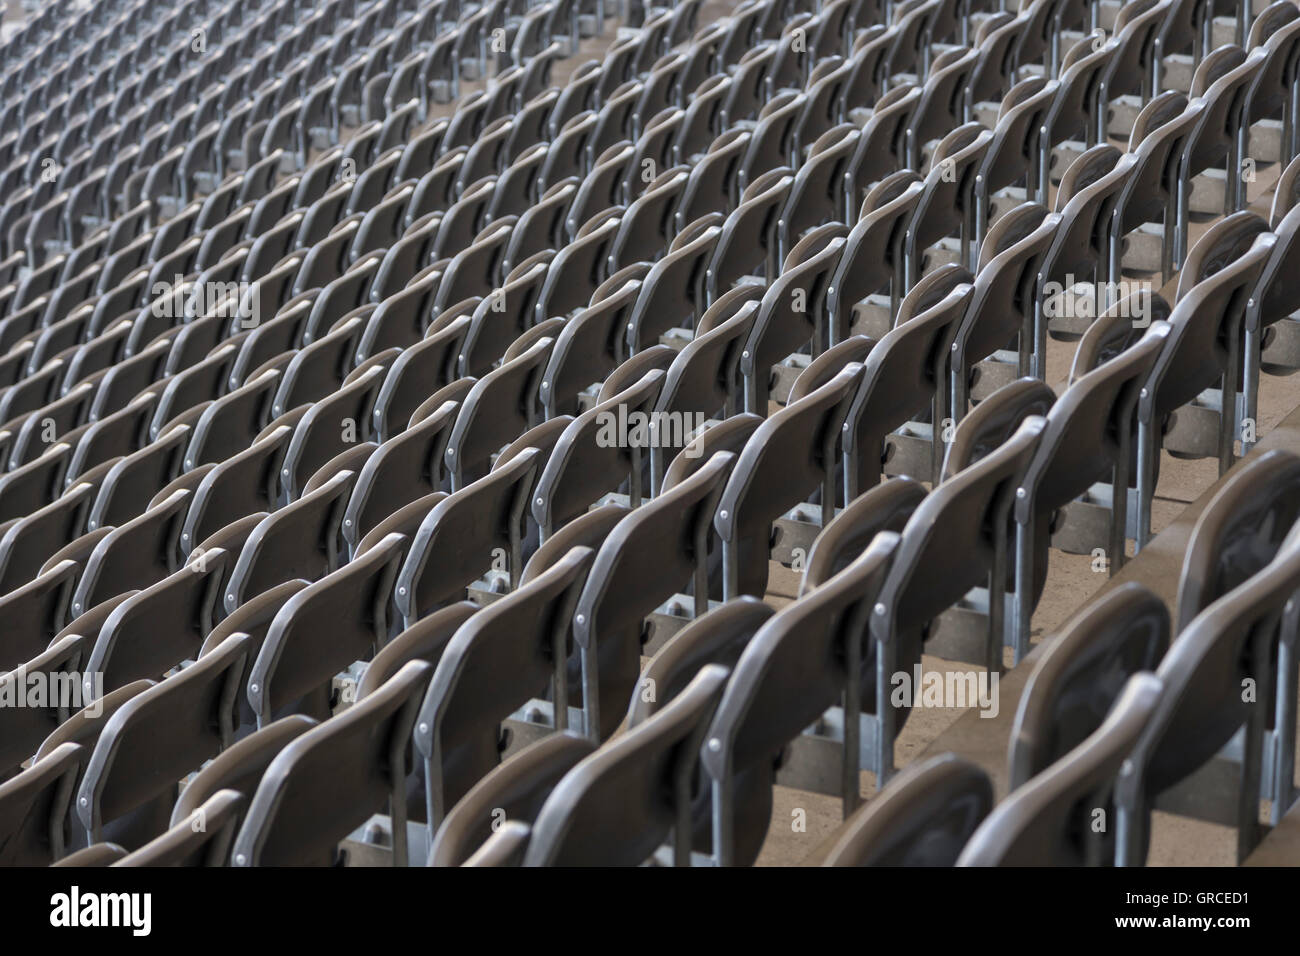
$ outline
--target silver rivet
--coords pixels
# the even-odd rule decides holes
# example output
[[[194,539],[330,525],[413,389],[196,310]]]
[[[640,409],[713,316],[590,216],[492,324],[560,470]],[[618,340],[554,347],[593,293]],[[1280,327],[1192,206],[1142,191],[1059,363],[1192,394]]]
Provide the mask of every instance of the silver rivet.
[[[716,753],[721,751],[722,745],[721,740],[715,737],[709,740],[708,747],[710,751]]]
[[[241,866],[245,865],[246,859],[245,854],[236,854],[235,859],[236,864]]]
[[[577,623],[581,625],[585,623],[585,615],[581,614],[578,614],[575,619]]]
[[[728,520],[728,512],[725,508],[719,512],[719,517],[724,520]]]
[[[1018,499],[1022,499],[1026,497],[1026,489],[1022,487],[1017,489],[1016,496]]]
[[[251,692],[255,693],[259,693],[259,685],[255,683],[250,683],[249,688]]]
[[[883,616],[886,612],[886,606],[882,603],[877,603],[874,607],[874,611],[876,615]]]

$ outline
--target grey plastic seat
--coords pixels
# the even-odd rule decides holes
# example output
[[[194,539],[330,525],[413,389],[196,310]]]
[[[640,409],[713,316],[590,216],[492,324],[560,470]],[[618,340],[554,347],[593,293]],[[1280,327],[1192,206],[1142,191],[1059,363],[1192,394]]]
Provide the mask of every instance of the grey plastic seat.
[[[741,357],[740,370],[744,380],[745,411],[761,413],[767,408],[771,367],[807,345],[815,356],[824,348],[828,334],[825,318],[825,299],[833,273],[846,246],[845,228],[836,222],[814,229],[791,250],[781,273],[767,287]]]
[[[907,166],[918,167],[923,147],[928,143],[941,138],[966,120],[967,108],[968,84],[983,51],[959,48],[942,52],[935,57],[922,89],[922,96],[909,120],[906,135]]]
[[[879,535],[853,563],[804,598],[785,607],[761,626],[742,652],[705,738],[701,758],[713,792],[713,856],[717,866],[752,865],[766,836],[776,767],[786,745],[842,699],[846,701],[845,727],[850,728],[842,758],[842,792],[844,812],[852,812],[858,801],[858,715],[870,711],[860,691],[869,671],[865,643],[867,613],[886,574],[898,536]]]
[[[555,316],[566,316],[589,303],[593,293],[606,276],[606,265],[614,238],[619,234],[621,218],[602,214],[585,225],[573,242],[560,248],[552,262],[535,308],[536,322]],[[512,238],[510,262],[515,262],[515,239]]]
[[[281,369],[265,366],[245,382],[205,408],[194,425],[189,445],[184,452],[183,467],[187,469],[209,462],[220,462],[249,447],[257,438],[270,418],[271,402],[281,377]]]
[[[706,214],[716,212],[727,214],[734,209],[739,196],[738,179],[739,167],[752,135],[748,130],[732,128],[714,139],[704,154],[692,165],[688,180],[679,201],[675,216],[678,229]]]
[[[280,463],[293,431],[289,426],[278,426],[241,452],[212,467],[203,477],[195,490],[181,533],[181,548],[186,555],[195,545],[231,522],[252,513],[273,511],[278,504],[277,486]]]
[[[1111,214],[1107,276],[1113,283],[1121,277],[1122,238],[1140,225],[1159,219],[1165,225],[1162,245],[1161,276],[1172,276],[1176,256],[1180,178],[1176,164],[1198,118],[1198,111],[1182,94],[1166,92],[1152,99],[1139,115],[1130,138],[1129,152],[1136,154],[1136,160]]]
[[[530,699],[539,697],[551,686],[556,731],[567,729],[567,644],[571,614],[576,595],[594,556],[589,548],[574,548],[543,573],[469,618],[445,646],[419,710],[414,744],[424,765],[428,822],[435,828],[472,786],[500,762],[499,723]]]
[[[1197,520],[1187,545],[1179,582],[1174,633],[1179,633],[1205,608],[1262,570],[1275,556],[1297,518],[1295,493],[1300,475],[1300,463],[1291,453],[1278,449],[1250,459],[1223,484]]]
[[[989,585],[988,626],[984,659],[992,669],[1000,669],[1004,639],[1004,593],[1008,569],[1005,563],[1007,522],[1015,485],[1034,452],[1045,423],[1040,416],[1027,417],[1003,445],[939,485],[913,512],[902,532],[901,541],[871,617],[871,631],[876,647],[878,665],[876,695],[886,695],[885,675],[908,670],[920,659],[922,644],[934,618],[976,586]],[[879,776],[889,778],[896,728],[908,717],[908,710],[880,707]]]
[[[966,314],[956,330],[949,362],[952,394],[948,412],[958,422],[966,415],[976,364],[991,357],[1015,341],[1017,345],[1017,369],[1023,375],[1036,364],[1046,365],[1034,355],[1033,321],[1040,265],[1056,232],[1059,221],[1039,205],[1026,203],[1006,213],[989,231],[979,255],[979,264]]]
[[[909,223],[904,241],[904,286],[910,289],[925,271],[923,253],[941,239],[955,235],[960,239],[960,263],[970,262],[970,248],[974,233],[974,180],[993,140],[993,134],[976,123],[968,123],[945,136],[933,151],[925,177],[925,185],[914,215]]]
[[[437,503],[420,524],[396,582],[395,601],[407,626],[449,601],[461,599],[465,588],[492,567],[494,549],[504,549],[512,582],[517,582],[522,568],[523,512],[532,483],[538,452],[524,449],[505,465]]]
[[[239,815],[247,802],[246,797],[234,790],[224,790],[215,794],[195,810],[192,818],[181,821],[137,850],[122,857],[110,865],[127,867],[194,866],[224,866],[227,862]]]
[[[738,205],[728,216],[706,276],[707,299],[711,305],[738,280],[760,270],[769,278],[774,278],[778,267],[777,259],[778,245],[777,235],[780,213],[784,208],[795,178],[787,167],[767,171],[744,188]]]
[[[404,788],[407,744],[420,694],[429,679],[430,664],[411,661],[380,689],[341,714],[291,741],[266,769],[232,848],[231,863],[236,866],[304,864],[317,861],[324,855],[332,855],[337,843],[387,804],[392,816],[393,865],[405,867],[407,854]],[[340,778],[336,772],[341,765],[354,771]]]
[[[978,767],[955,754],[943,754],[907,767],[878,795],[844,822],[821,865],[830,867],[953,866],[967,840],[993,807],[993,788],[986,774]]]
[[[675,865],[689,865],[691,838],[691,790],[698,760],[698,746],[727,683],[727,671],[716,665],[708,665],[665,707],[579,763],[558,784],[537,815],[523,865],[528,866],[586,865],[635,865],[648,857],[673,832]]]
[[[1047,335],[1068,340],[1078,335],[1062,318],[1050,323],[1045,316],[1048,301],[1057,288],[1073,277],[1075,281],[1092,279],[1094,283],[1094,314],[1106,307],[1099,283],[1109,279],[1109,231],[1115,203],[1138,159],[1135,155],[1121,152],[1109,144],[1100,144],[1084,152],[1062,175],[1055,202],[1055,212],[1059,217],[1059,225],[1040,266],[1041,277],[1034,317],[1034,356],[1044,355]]]
[[[573,414],[579,411],[579,394],[594,384],[602,381],[627,357],[625,343],[628,320],[640,294],[641,282],[630,278],[618,288],[602,296],[598,290],[591,305],[578,311],[557,333],[539,388],[539,398],[544,416],[548,418],[561,414]]]
[[[290,715],[229,745],[193,776],[181,792],[171,812],[170,828],[192,824],[196,814],[202,814],[207,803],[222,792],[239,794],[244,802],[231,805],[229,814],[236,828],[242,819],[248,803],[268,765],[288,743],[317,725],[317,721],[304,715]],[[220,860],[213,859],[208,865],[227,865],[229,855],[227,851]],[[178,841],[182,847],[189,847],[188,841]]]
[[[287,712],[313,711],[312,716],[327,717],[332,676],[370,655],[386,641],[390,629],[388,599],[398,567],[401,535],[390,535],[374,547],[292,595],[275,616],[250,671],[247,688],[248,700],[261,728]],[[324,712],[315,712],[324,700]]]
[[[108,468],[99,487],[87,521],[87,528],[91,530],[108,525],[119,525],[142,513],[159,490],[171,483],[181,473],[183,452],[190,441],[191,428],[184,424],[177,424],[138,451],[129,453]]]
[[[233,634],[216,650],[171,677],[132,697],[107,721],[89,757],[76,799],[77,815],[91,844],[106,838],[127,848],[137,847],[163,829],[175,796],[176,781],[221,750],[232,740],[235,681],[244,660],[246,638]]]
[[[800,586],[800,595],[807,593],[824,583],[854,560],[881,531],[901,532],[914,511],[928,493],[922,484],[912,479],[900,476],[891,478],[856,497],[825,526],[815,539],[808,553]]]
[[[26,707],[7,707],[0,718],[3,728],[3,746],[0,750],[0,777],[7,779],[21,771],[21,765],[34,754],[42,742],[70,716],[70,703],[52,699],[28,702]],[[0,677],[4,684],[25,679],[27,674],[44,673],[56,680],[57,676],[78,672],[88,646],[88,639],[80,634],[71,632],[62,634],[45,649]]]
[[[1150,512],[1156,478],[1153,460],[1161,447],[1167,416],[1221,380],[1228,408],[1235,409],[1241,351],[1241,336],[1246,304],[1271,251],[1272,235],[1260,235],[1246,253],[1190,290],[1175,306],[1169,320],[1171,328],[1166,345],[1157,358],[1138,403],[1138,453],[1137,476],[1138,491],[1137,540],[1140,549],[1150,538]],[[1234,458],[1233,442],[1238,430],[1235,414],[1220,415],[1217,445],[1220,474],[1225,473]]]
[[[0,785],[0,860],[7,865],[46,866],[61,858],[70,848],[65,840],[64,821],[72,799],[74,782],[79,773],[85,754],[84,748],[76,743],[68,742],[52,750],[42,759],[34,761],[31,767]]]
[[[974,833],[957,862],[957,866],[1102,865],[1102,847],[1091,825],[1094,808],[1105,806],[1117,777],[1157,709],[1163,687],[1161,680],[1146,673],[1132,676],[1101,726],[1069,753],[1021,787],[999,804]]]
[[[314,581],[337,569],[344,561],[346,556],[341,544],[340,528],[342,516],[356,479],[355,472],[342,471],[315,490],[259,520],[251,530],[233,565],[223,598],[224,609],[230,614],[247,601],[277,585],[296,578]]]
[[[993,140],[985,157],[976,183],[974,241],[981,245],[988,230],[989,211],[994,194],[1021,181],[1025,183],[1026,196],[1033,196],[1037,184],[1043,175],[1039,168],[1045,154],[1050,155],[1041,142],[1045,120],[1060,91],[1059,83],[1035,77],[1018,84],[1008,92],[1000,107]]]
[[[179,539],[181,527],[191,494],[179,488],[166,500],[145,511],[138,516],[115,527],[100,539],[88,559],[72,599],[71,614],[78,615],[125,591],[149,586],[174,572],[180,566]]]
[[[630,505],[637,506],[646,490],[643,484],[643,466],[648,464],[649,456],[642,453],[651,440],[646,422],[644,440],[635,439],[635,414],[646,415],[652,410],[665,376],[661,369],[652,368],[620,391],[608,396],[598,396],[598,404],[579,415],[564,429],[541,473],[529,508],[544,540],[561,527],[581,514],[598,499],[627,485]],[[620,427],[628,430],[624,440],[617,438]]]
[[[158,583],[136,591],[112,609],[90,647],[86,661],[86,673],[96,675],[98,687],[87,686],[86,691],[108,692],[140,679],[160,680],[171,670],[198,656],[200,647],[213,625],[221,584],[230,556],[220,549],[211,549]],[[159,629],[159,621],[168,621],[166,629]]]
[[[834,466],[837,458],[838,436],[849,403],[861,375],[862,366],[852,362],[822,387],[765,419],[746,442],[720,500],[714,523],[723,544],[724,600],[743,594],[762,595],[766,591],[768,551],[771,522],[820,489],[823,525],[834,515]]]
[[[1073,382],[1049,411],[1039,446],[1020,481],[1014,515],[1016,522],[1016,606],[1015,610],[1016,660],[1027,654],[1033,603],[1042,586],[1046,570],[1048,539],[1054,512],[1088,490],[1093,483],[1108,476],[1112,479],[1112,508],[1107,552],[1113,573],[1123,565],[1127,538],[1127,493],[1135,464],[1131,451],[1138,394],[1167,341],[1171,326],[1163,322],[1153,324],[1142,339],[1124,352]]]
[[[502,263],[502,270],[508,272],[525,260],[541,251],[557,248],[561,242],[567,210],[576,197],[580,181],[576,176],[551,184],[529,208],[521,212]]]
[[[316,470],[333,457],[369,440],[375,400],[386,373],[382,367],[373,366],[360,373],[356,379],[312,404],[294,428],[279,469],[279,481],[283,500],[292,501],[301,496],[307,481]]]
[[[83,530],[94,490],[91,485],[79,483],[51,503],[9,523],[0,539],[0,591],[5,594],[34,580],[42,568],[58,551],[78,538]]]
[[[503,343],[513,341],[533,324],[535,305],[552,256],[549,251],[533,257],[518,265],[501,285],[486,295],[474,311],[464,344],[457,358],[457,372],[463,376],[483,377],[503,355]]]
[[[553,339],[543,336],[520,354],[504,362],[475,382],[463,400],[450,434],[444,457],[453,492],[487,473],[489,457],[535,423],[538,385],[550,355]]]
[[[0,644],[0,667],[10,668],[19,664],[48,647],[65,625],[75,580],[80,570],[77,561],[49,560],[28,580],[8,590],[0,599],[0,612],[10,624],[10,631]]]
[[[444,488],[446,475],[442,465],[443,455],[459,405],[449,402],[432,415],[382,444],[360,469],[342,521],[342,532],[354,553],[361,539],[389,515],[413,501]]]
[[[338,389],[352,366],[359,337],[365,325],[365,319],[360,315],[354,314],[321,338],[294,353],[284,370],[271,405],[271,413],[274,418],[303,404],[318,401]]]
[[[845,505],[878,483],[884,467],[885,445],[889,433],[928,410],[931,427],[931,476],[937,476],[942,462],[943,427],[936,433],[933,425],[953,418],[944,384],[959,324],[968,312],[973,293],[968,274],[961,270],[944,275],[936,272],[919,283],[903,298],[898,315],[900,322],[875,343],[863,361],[863,373],[846,412],[841,440]]]
[[[440,329],[431,329],[425,338],[404,350],[392,364],[376,397],[374,415],[374,432],[381,440],[387,440],[405,428],[415,410],[432,395],[455,380],[454,363],[471,321],[468,315],[453,319]]]
[[[902,170],[887,177],[872,189],[863,202],[860,216],[846,238],[843,252],[832,275],[826,294],[828,317],[828,345],[835,345],[849,336],[853,308],[871,295],[888,290],[891,297],[891,313],[896,312],[904,293],[903,244],[905,226],[914,213],[923,188],[920,178],[911,170]]]
[[[521,750],[482,778],[448,812],[434,838],[428,861],[430,867],[464,866],[493,835],[505,829],[504,823],[531,824],[554,787],[576,764],[595,750],[597,746],[586,737],[569,731],[549,735]]]
[[[643,618],[692,580],[697,617],[708,611],[708,544],[715,505],[736,458],[721,452],[686,480],[632,512],[609,533],[596,556],[575,607],[573,634],[582,662],[583,709],[587,735],[602,740],[617,727],[638,675]]]
[[[1163,602],[1142,584],[1129,581],[1089,602],[1062,627],[1040,655],[1019,699],[1009,747],[1009,789],[1013,792],[1070,752],[1101,726],[1112,706],[1133,674],[1153,671],[1170,644],[1170,616]]]
[[[644,280],[628,321],[627,338],[628,355],[634,354],[656,343],[661,335],[673,328],[685,327],[692,328],[705,309],[704,279],[707,266],[721,234],[721,215],[715,214],[688,225],[678,233],[666,254],[653,265]]]

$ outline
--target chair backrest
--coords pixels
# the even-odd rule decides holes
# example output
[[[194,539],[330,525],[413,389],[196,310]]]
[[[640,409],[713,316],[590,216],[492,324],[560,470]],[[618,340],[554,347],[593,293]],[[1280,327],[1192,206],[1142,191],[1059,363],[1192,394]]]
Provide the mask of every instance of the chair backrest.
[[[188,818],[180,820],[164,833],[111,865],[124,867],[203,866],[226,866],[242,808],[246,806],[247,798],[238,791],[220,790],[192,812]]]
[[[498,762],[499,723],[526,702],[543,694],[550,683],[556,688],[553,698],[558,730],[567,725],[567,641],[574,601],[595,554],[588,548],[574,548],[544,573],[470,617],[446,645],[420,707],[415,744],[424,761],[430,824],[437,825],[449,808]]]
[[[1105,861],[1102,836],[1093,831],[1094,809],[1106,808],[1117,776],[1159,704],[1162,688],[1161,679],[1145,673],[1131,677],[1102,725],[1083,742],[1003,800],[976,830],[956,863],[960,866],[1100,865]]]
[[[568,731],[548,735],[521,750],[485,776],[451,809],[437,830],[427,864],[433,867],[461,866],[476,855],[494,835],[514,822],[529,828],[557,783],[580,761],[595,751],[597,745],[587,737]]]
[[[755,798],[769,803],[774,759],[784,747],[840,699],[849,680],[860,685],[864,713],[874,709],[874,681],[865,679],[870,672],[868,654],[861,652],[870,614],[899,538],[890,533],[879,535],[852,564],[804,597],[782,609],[761,627],[741,654],[706,738],[701,758],[715,788],[715,803],[728,801],[725,795],[732,781],[748,773],[757,775]],[[750,819],[748,828],[737,814],[729,828],[715,804],[714,852],[724,865],[751,863],[768,828],[764,818],[761,834],[751,828],[764,813]],[[850,660],[861,661],[862,674],[850,674]]]
[[[1023,521],[1031,514],[1042,517],[1086,491],[1093,482],[1104,476],[1119,456],[1129,451],[1119,446],[1123,435],[1132,435],[1133,413],[1139,390],[1166,341],[1171,326],[1163,322],[1154,323],[1138,343],[1072,383],[1046,413],[1047,421],[1040,444],[1020,484],[1026,493],[1016,501],[1016,518]]]
[[[1300,515],[1300,458],[1288,451],[1277,448],[1246,460],[1224,482],[1196,521],[1186,547],[1179,583],[1174,633],[1181,633],[1202,610],[1249,579],[1272,561]]]
[[[288,865],[312,861],[332,852],[336,844],[388,803],[393,819],[393,865],[406,865],[405,790],[408,741],[419,699],[432,669],[428,663],[412,661],[376,692],[290,742],[268,766],[254,794],[245,819],[232,848],[231,861],[233,866]],[[348,774],[337,773],[340,766],[350,767]]]
[[[1046,645],[1021,694],[1009,745],[1009,790],[1014,791],[1076,747],[1099,728],[1130,677],[1138,672],[1153,671],[1168,647],[1170,638],[1169,613],[1164,603],[1146,587],[1133,581],[1112,589],[1080,610]]]
[[[689,865],[691,796],[701,739],[727,684],[727,670],[708,663],[672,701],[650,718],[620,735],[579,763],[559,782],[537,815],[523,865],[530,866],[595,865],[636,865],[649,858],[672,830],[675,835],[675,864]]]
[[[439,501],[421,521],[396,581],[395,603],[408,624],[450,600],[459,599],[464,589],[492,566],[494,549],[503,549],[510,560],[509,571],[514,582],[522,570],[522,517],[536,466],[537,450],[525,449],[507,463],[452,495]]]
[[[399,565],[402,535],[393,534],[343,566],[292,595],[272,621],[249,675],[248,700],[263,727],[283,708],[329,684],[332,677],[356,661],[366,658],[386,640],[389,628],[389,598]]]
[[[836,440],[849,399],[853,394],[863,366],[852,363],[817,390],[764,419],[746,443],[725,486],[713,524],[724,542],[734,542],[740,551],[728,598],[740,593],[764,594],[767,574],[768,530],[772,521],[807,497],[834,473]]]
[[[835,841],[821,865],[840,867],[898,866],[953,866],[967,840],[993,806],[993,788],[984,770],[951,752],[910,765],[886,785],[880,794],[853,814],[839,829]]]
[[[880,641],[901,640],[897,654],[898,666],[906,671],[920,657],[920,635],[934,616],[957,601],[970,589],[986,581],[993,562],[996,535],[1003,532],[1006,522],[996,519],[1000,508],[1008,507],[1015,483],[1032,455],[1045,422],[1034,415],[1024,421],[1009,440],[982,459],[940,484],[921,502],[907,522],[888,577],[879,594],[880,607],[871,619],[872,634]]]
[[[221,646],[171,677],[132,697],[107,721],[89,758],[77,796],[77,815],[91,842],[98,842],[106,830],[111,840],[129,848],[139,844],[140,823],[129,818],[134,812],[147,813],[149,804],[162,798],[169,808],[176,781],[195,770],[233,740],[235,696],[246,653],[247,637],[232,634]]]
[[[707,611],[708,578],[707,549],[715,507],[736,456],[726,452],[717,454],[693,476],[629,513],[608,535],[597,552],[575,608],[572,635],[583,656],[584,703],[588,717],[604,737],[616,727],[627,705],[638,671],[643,617],[693,582],[697,612]]]
[[[1248,580],[1207,607],[1177,636],[1156,672],[1165,687],[1153,717],[1133,755],[1134,767],[1140,768],[1143,798],[1150,800],[1204,764],[1228,742],[1261,705],[1247,688],[1258,685],[1260,698],[1269,693],[1279,633],[1294,633],[1294,610],[1283,610],[1300,587],[1300,537],[1291,533],[1272,562]]]
[[[801,596],[821,585],[850,564],[881,531],[901,532],[914,511],[927,494],[926,488],[919,482],[899,475],[871,488],[854,499],[828,523],[816,537],[808,553],[799,592]]]
[[[212,626],[228,554],[220,549],[210,549],[194,561],[156,584],[135,593],[117,606],[106,620],[94,642],[86,666],[87,673],[99,675],[103,691],[113,690],[137,679],[158,679],[187,660],[194,659]]]
[[[636,693],[632,697],[625,724],[631,728],[646,720],[673,699],[706,664],[718,664],[731,671],[751,638],[775,612],[770,606],[755,597],[744,595],[720,605],[692,621],[663,645],[642,670]]]
[[[74,784],[85,756],[85,749],[77,743],[66,742],[34,761],[28,769],[0,784],[0,862],[10,866],[47,866],[62,857],[67,847],[64,834],[67,811],[73,797]]]

